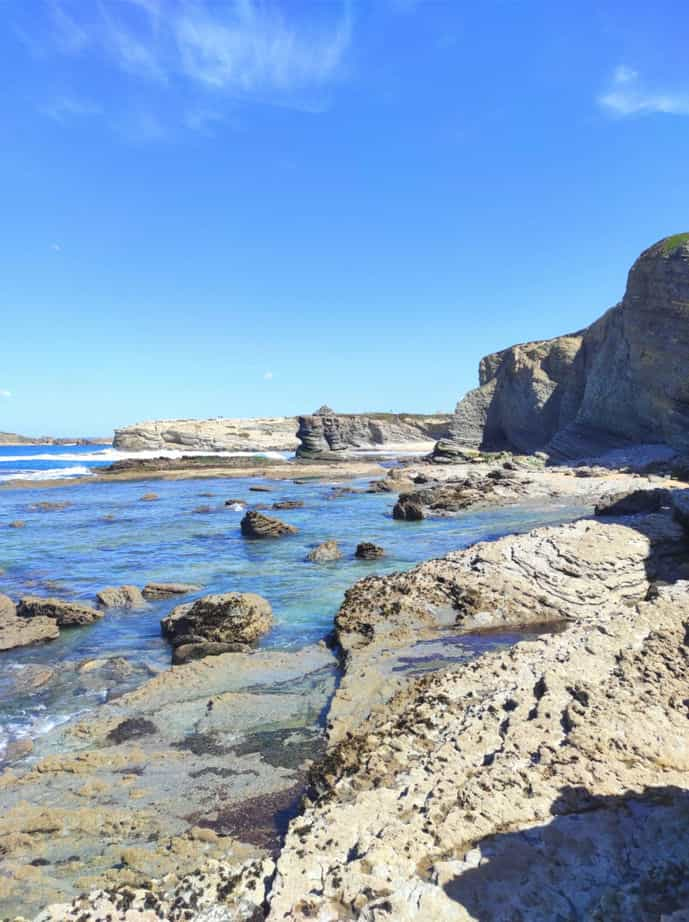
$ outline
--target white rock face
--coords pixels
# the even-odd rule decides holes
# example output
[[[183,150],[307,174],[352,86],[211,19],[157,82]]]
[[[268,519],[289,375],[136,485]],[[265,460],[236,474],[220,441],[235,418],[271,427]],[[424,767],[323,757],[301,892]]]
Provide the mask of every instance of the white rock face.
[[[115,430],[113,445],[116,449],[130,451],[159,450],[228,451],[294,451],[299,443],[296,436],[297,422],[294,417],[273,417],[275,418],[235,419],[226,418],[146,421]]]

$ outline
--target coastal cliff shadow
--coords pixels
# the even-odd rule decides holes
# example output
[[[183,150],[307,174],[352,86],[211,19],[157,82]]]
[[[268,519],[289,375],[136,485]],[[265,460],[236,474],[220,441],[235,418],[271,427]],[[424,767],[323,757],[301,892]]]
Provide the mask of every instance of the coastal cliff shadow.
[[[673,786],[662,786],[615,796],[595,796],[583,787],[564,787],[551,808],[553,819],[545,824],[520,831],[486,837],[465,859],[467,867],[444,885],[446,894],[478,922],[659,922],[685,922],[689,917],[689,791]]]

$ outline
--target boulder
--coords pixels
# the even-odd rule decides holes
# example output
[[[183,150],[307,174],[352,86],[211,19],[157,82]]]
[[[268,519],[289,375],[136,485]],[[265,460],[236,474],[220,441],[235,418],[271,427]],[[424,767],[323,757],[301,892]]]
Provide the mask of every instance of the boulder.
[[[600,516],[622,516],[643,513],[657,512],[664,506],[668,505],[670,501],[671,491],[663,488],[641,489],[619,493],[606,497],[595,505],[595,515]]]
[[[230,507],[241,507],[243,508],[247,506],[247,502],[245,500],[237,498],[230,498],[226,499],[224,505]]]
[[[264,485],[253,485],[249,487],[249,492],[263,492],[268,493],[273,491],[271,487]]]
[[[149,492],[140,496],[140,500],[149,502],[158,500],[160,498],[159,495],[153,492]]]
[[[299,500],[284,500],[273,503],[272,509],[277,510],[284,510],[295,509],[304,507],[304,502]]]
[[[272,538],[297,533],[298,529],[276,518],[264,515],[257,511],[253,510],[246,513],[241,522],[241,532],[245,537],[254,538]]]
[[[26,522],[22,520],[14,520],[8,523],[8,527],[16,529],[24,528],[26,526]]]
[[[385,556],[385,550],[380,546],[370,542],[362,542],[357,545],[355,553],[355,557],[359,559],[368,560],[378,559]]]
[[[190,644],[247,644],[255,642],[269,630],[273,622],[272,610],[269,601],[256,594],[231,592],[206,596],[194,602],[178,606],[161,622],[163,633],[175,648]]]
[[[131,585],[125,585],[120,587],[107,587],[97,593],[97,600],[104,608],[140,609],[149,607],[141,591],[138,587]]]
[[[424,519],[424,513],[421,504],[407,494],[402,494],[393,509],[393,517],[398,520],[411,521],[418,521]]]
[[[32,597],[23,597],[17,607],[17,615],[21,618],[29,619],[40,618],[53,619],[60,627],[81,626],[90,624],[104,616],[102,612],[85,603],[61,600],[56,598]]]
[[[308,560],[314,562],[327,562],[339,559],[343,556],[336,540],[329,540],[322,543],[309,552],[307,556]]]
[[[0,594],[0,652],[38,642],[56,639],[59,635],[59,629],[55,619],[44,617],[37,617],[29,619],[18,617],[15,605],[10,598],[5,595]]]
[[[194,584],[180,583],[149,582],[143,589],[142,594],[145,599],[152,600],[171,598],[177,595],[183,595],[199,591],[202,587]]]

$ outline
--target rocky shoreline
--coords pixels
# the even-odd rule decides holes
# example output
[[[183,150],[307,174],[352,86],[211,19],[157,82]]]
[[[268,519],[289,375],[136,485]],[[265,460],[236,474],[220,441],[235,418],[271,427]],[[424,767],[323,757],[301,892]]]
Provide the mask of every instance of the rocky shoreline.
[[[689,547],[681,521],[686,504],[677,462],[653,460],[618,471],[603,465],[546,469],[538,458],[477,455],[449,465],[419,459],[391,469],[374,488],[418,498],[423,516],[456,515],[457,509],[547,500],[579,502],[583,519],[475,545],[396,575],[364,578],[349,589],[336,617],[334,641],[343,668],[323,644],[294,653],[226,652],[177,666],[41,742],[28,765],[20,759],[0,777],[2,871],[0,906],[18,905],[31,881],[31,913],[41,920],[230,920],[471,919],[479,905],[490,919],[551,919],[554,906],[568,918],[659,919],[689,907],[683,883],[689,843],[686,772],[689,767],[689,729],[686,714]],[[452,655],[473,638],[511,630],[510,640],[470,662]],[[283,691],[261,691],[282,676]],[[590,517],[595,504],[610,515]]]

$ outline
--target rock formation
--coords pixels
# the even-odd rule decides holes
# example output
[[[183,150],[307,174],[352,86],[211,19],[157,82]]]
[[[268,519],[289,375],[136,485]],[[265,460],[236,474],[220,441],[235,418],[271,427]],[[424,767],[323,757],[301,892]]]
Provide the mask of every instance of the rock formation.
[[[54,618],[42,616],[28,618],[18,617],[15,605],[9,597],[0,594],[0,652],[44,641],[56,639],[59,635],[59,630],[57,622]]]
[[[269,602],[260,595],[232,592],[205,596],[194,602],[177,606],[161,623],[163,632],[175,647],[208,643],[221,645],[253,643],[269,630],[273,622],[272,610]],[[214,653],[227,652],[217,649]]]
[[[83,626],[94,622],[103,616],[103,612],[96,609],[86,603],[67,601],[55,598],[33,597],[23,597],[17,607],[17,613],[19,617],[32,619],[37,617],[53,619],[60,627]]]
[[[241,521],[240,525],[242,533],[245,537],[254,538],[272,538],[297,533],[298,529],[294,526],[287,524],[276,518],[262,514],[261,512],[251,510],[245,514]]]
[[[128,451],[159,450],[163,449],[205,451],[292,451],[297,448],[296,421],[295,417],[277,417],[275,418],[237,419],[216,418],[212,419],[163,420],[143,422],[115,430],[113,445],[118,450]]]
[[[689,233],[665,239],[646,250],[632,266],[623,300],[584,331],[550,340],[517,345],[483,358],[479,368],[479,387],[467,394],[458,404],[451,425],[451,441],[460,447],[493,449],[510,448],[526,453],[545,448],[556,457],[570,458],[596,454],[607,449],[634,442],[665,442],[682,451],[689,450],[689,382],[683,370],[689,349]]]
[[[307,556],[307,559],[312,562],[329,562],[342,558],[342,553],[336,540],[327,540],[310,551]]]
[[[385,556],[385,552],[382,547],[371,542],[362,542],[357,545],[355,553],[355,558],[366,560],[372,560],[381,558]]]
[[[120,587],[107,587],[97,593],[97,600],[104,608],[138,609],[142,609],[149,606],[141,591],[138,587],[131,585],[125,585]]]
[[[203,587],[195,584],[150,582],[144,587],[142,594],[145,599],[154,600],[171,598],[177,595],[182,595],[198,591]]]
[[[394,414],[377,413],[369,414],[327,414],[328,407],[322,407],[316,414],[299,417],[297,436],[301,443],[297,451],[298,457],[338,457],[338,453],[355,450],[429,451],[436,440],[447,435],[451,417],[442,415]]]

